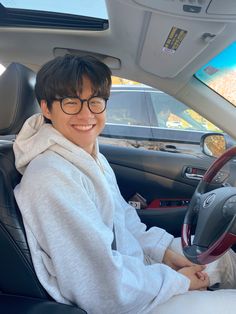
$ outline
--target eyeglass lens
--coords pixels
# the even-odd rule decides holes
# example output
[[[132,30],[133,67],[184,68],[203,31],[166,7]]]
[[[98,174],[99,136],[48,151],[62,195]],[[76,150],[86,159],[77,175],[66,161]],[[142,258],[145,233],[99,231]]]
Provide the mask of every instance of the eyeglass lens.
[[[82,101],[78,98],[65,98],[61,100],[61,103],[62,109],[65,113],[70,114],[75,114],[79,113],[82,109],[84,102],[87,102],[88,107],[91,112],[94,113],[101,113],[105,110],[106,104],[106,100],[100,97],[93,97],[87,100],[82,100]]]

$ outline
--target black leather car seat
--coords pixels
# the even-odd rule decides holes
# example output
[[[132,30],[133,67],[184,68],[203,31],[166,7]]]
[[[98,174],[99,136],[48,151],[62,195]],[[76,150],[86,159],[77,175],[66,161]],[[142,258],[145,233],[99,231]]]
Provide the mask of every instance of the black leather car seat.
[[[27,242],[21,215],[15,200],[13,192],[14,187],[20,182],[21,176],[17,171],[15,167],[13,148],[13,140],[0,140],[0,248],[1,252],[0,257],[0,294],[30,297],[50,300],[50,298],[38,280],[34,270]],[[25,120],[33,114],[40,111],[39,106],[34,95],[35,73],[21,64],[12,63],[0,77],[0,135],[14,135],[18,133]],[[85,313],[85,312],[76,308],[76,313]]]
[[[4,293],[17,294],[43,298],[47,297],[46,293],[39,283],[34,271],[20,213],[14,198],[13,189],[20,180],[22,176],[16,170],[14,162],[14,156],[12,147],[13,143],[10,141],[0,141],[0,246],[1,250],[0,283],[0,291]],[[39,106],[35,98],[33,89],[35,81],[35,73],[23,65],[12,63],[0,77],[0,135],[14,135],[18,133],[25,120],[34,113],[39,111]]]

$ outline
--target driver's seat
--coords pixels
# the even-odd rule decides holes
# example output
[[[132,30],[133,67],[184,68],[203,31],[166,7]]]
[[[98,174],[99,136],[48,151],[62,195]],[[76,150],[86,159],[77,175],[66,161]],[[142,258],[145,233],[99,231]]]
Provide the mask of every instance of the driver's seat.
[[[20,213],[14,198],[13,189],[19,183],[21,176],[17,171],[14,164],[14,156],[12,147],[13,143],[9,140],[4,140],[0,142],[0,240],[1,254],[0,258],[1,262],[0,273],[0,291],[4,293],[15,294],[44,298],[47,296],[43,288],[39,283],[34,271]],[[0,135],[14,135],[18,133],[22,125],[27,118],[39,110],[39,106],[34,96],[33,88],[35,81],[35,76],[34,72],[19,64],[12,63],[0,77]]]
[[[34,95],[35,73],[21,64],[12,63],[0,77],[0,247],[1,251],[0,258],[0,313],[2,304],[7,303],[2,298],[10,295],[44,299],[53,301],[51,305],[51,310],[55,313],[67,313],[68,306],[56,304],[49,296],[38,280],[34,270],[27,242],[21,215],[15,200],[13,192],[14,187],[20,182],[21,176],[17,171],[15,167],[13,149],[13,140],[9,139],[9,135],[13,136],[18,133],[26,119],[40,110],[39,106]],[[70,307],[70,313],[86,313],[77,308]],[[56,305],[60,310],[55,309],[52,304]],[[8,135],[7,140],[4,139],[3,135]],[[49,313],[45,308],[45,313]],[[24,313],[19,310],[19,313]]]

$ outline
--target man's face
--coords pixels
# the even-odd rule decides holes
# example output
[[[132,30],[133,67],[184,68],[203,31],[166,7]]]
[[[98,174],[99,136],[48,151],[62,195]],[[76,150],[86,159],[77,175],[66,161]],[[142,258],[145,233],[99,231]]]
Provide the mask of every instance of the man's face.
[[[41,105],[42,112],[45,117],[51,120],[53,127],[59,131],[62,135],[75,144],[82,148],[90,154],[93,152],[95,142],[97,137],[101,132],[105,125],[105,120],[106,116],[105,111],[99,114],[95,114],[90,111],[86,102],[83,103],[83,108],[78,114],[74,115],[69,115],[63,112],[60,106],[60,101],[55,101],[52,103],[52,107],[50,111],[48,110],[46,102],[42,100]],[[83,88],[82,92],[78,96],[82,99],[87,99],[94,95],[93,94],[91,83],[87,77],[83,77]]]

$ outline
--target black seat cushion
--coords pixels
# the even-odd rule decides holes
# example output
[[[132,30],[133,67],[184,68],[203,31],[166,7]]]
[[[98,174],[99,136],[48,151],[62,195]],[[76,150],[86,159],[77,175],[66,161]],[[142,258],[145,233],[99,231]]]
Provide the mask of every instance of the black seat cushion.
[[[13,150],[11,141],[0,140],[0,248],[1,252],[0,257],[0,291],[6,293],[23,295],[42,298],[48,298],[47,294],[39,282],[34,270],[26,238],[21,215],[15,200],[13,190],[16,184],[20,182],[21,176],[15,168],[15,164]],[[0,135],[13,135],[18,132],[27,118],[40,110],[39,106],[34,95],[35,73],[26,67],[20,64],[12,63],[0,77]]]
[[[31,260],[30,253],[27,243],[23,225],[22,218],[14,197],[13,190],[16,184],[20,182],[21,175],[16,171],[14,163],[14,156],[12,148],[12,143],[7,143],[9,144],[0,145],[0,246],[1,250],[0,261],[0,291],[5,293],[25,295],[28,296],[44,298],[48,298],[47,294],[39,282],[34,271],[33,265]]]
[[[0,313],[5,314],[62,314],[86,314],[86,312],[78,308],[72,306],[61,304],[55,302],[42,300],[33,298],[29,298],[9,295],[0,294]]]

